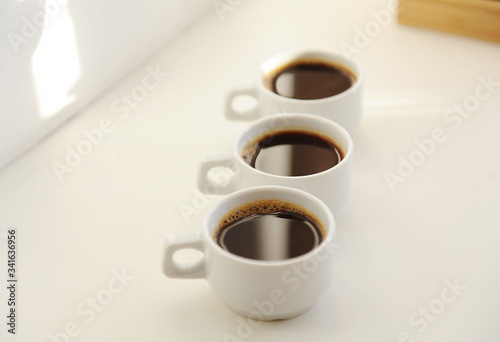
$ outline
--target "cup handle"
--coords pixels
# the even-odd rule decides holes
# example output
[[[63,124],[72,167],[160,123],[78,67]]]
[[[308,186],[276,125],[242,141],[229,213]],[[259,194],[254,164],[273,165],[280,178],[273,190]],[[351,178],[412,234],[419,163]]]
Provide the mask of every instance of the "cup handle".
[[[219,194],[221,195],[228,194],[236,190],[236,181],[235,183],[236,171],[233,162],[233,157],[231,153],[218,153],[205,156],[201,159],[199,163],[197,185],[199,191],[205,194]],[[215,167],[221,167],[229,169],[235,173],[232,178],[226,185],[221,185],[208,178],[208,172]],[[213,192],[209,192],[208,189],[216,189]]]
[[[258,96],[257,89],[253,88],[245,88],[243,89],[237,89],[230,91],[226,98],[225,111],[225,115],[227,119],[237,121],[251,121],[259,118],[260,113],[259,112]],[[249,96],[254,98],[257,102],[257,105],[253,108],[247,111],[242,112],[234,109],[232,105],[235,98],[242,95]]]
[[[167,237],[164,243],[162,265],[163,272],[167,277],[174,278],[181,278],[190,279],[205,278],[206,272],[205,261],[205,257],[193,263],[183,264],[174,261],[173,257],[176,251],[183,249],[192,249],[197,250],[203,253],[203,244],[201,238],[201,233],[187,233],[179,234]]]

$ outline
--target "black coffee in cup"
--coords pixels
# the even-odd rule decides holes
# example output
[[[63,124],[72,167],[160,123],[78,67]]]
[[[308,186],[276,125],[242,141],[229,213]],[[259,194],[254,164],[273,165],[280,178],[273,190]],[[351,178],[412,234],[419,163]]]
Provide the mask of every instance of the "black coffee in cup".
[[[330,169],[339,163],[344,157],[344,153],[337,143],[325,136],[321,134],[309,131],[295,130],[286,130],[265,134],[248,142],[242,149],[241,156],[246,163],[258,170],[271,174],[283,176],[303,176],[318,173]]]
[[[218,245],[229,252],[242,257],[258,260],[284,260],[302,255],[316,248],[323,240],[324,228],[316,217],[303,208],[287,201],[277,200],[259,200],[234,209],[222,218],[214,234],[214,238]]]
[[[348,69],[340,65],[330,62],[318,60],[298,60],[274,70],[264,77],[264,83],[268,89],[279,95],[290,98],[308,100],[325,98],[339,94],[350,88],[356,80],[354,74]]]

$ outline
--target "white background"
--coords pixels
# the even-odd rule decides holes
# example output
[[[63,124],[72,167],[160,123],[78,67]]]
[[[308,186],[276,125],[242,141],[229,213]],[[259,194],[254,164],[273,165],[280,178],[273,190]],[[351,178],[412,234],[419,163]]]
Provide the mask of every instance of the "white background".
[[[159,269],[162,240],[170,234],[200,230],[204,214],[217,202],[218,197],[201,198],[194,189],[198,159],[206,153],[229,151],[236,137],[248,124],[227,121],[222,114],[225,93],[234,86],[255,82],[259,64],[275,53],[289,48],[318,47],[339,50],[347,44],[354,46],[359,32],[375,25],[375,13],[389,7],[387,1],[243,1],[221,19],[215,8],[79,114],[0,174],[0,281],[4,283],[0,296],[0,318],[7,315],[6,235],[9,227],[18,229],[18,310],[16,336],[7,333],[7,324],[0,324],[2,341],[50,341],[49,335],[63,332],[68,323],[74,327],[72,341],[222,341],[231,334],[245,341],[395,341],[406,333],[415,341],[500,341],[500,214],[500,162],[498,148],[500,141],[500,90],[499,86],[455,127],[443,115],[472,99],[482,77],[500,81],[500,48],[498,44],[397,24],[395,16],[370,39],[369,43],[351,56],[362,65],[366,73],[364,122],[353,136],[355,147],[352,194],[346,208],[337,216],[338,227],[334,282],[325,296],[307,313],[292,320],[262,324],[242,336],[241,319],[216,299],[205,280],[177,280],[165,278]],[[114,129],[60,181],[53,169],[54,162],[65,163],[67,148],[74,148],[85,139],[83,132],[98,128],[103,119],[111,122]],[[434,129],[441,129],[447,137],[392,191],[385,178],[386,172],[397,173],[402,158],[407,160],[418,147],[414,141],[428,139]],[[110,106],[142,83],[149,67],[169,73],[125,118]],[[449,303],[439,305],[447,281],[461,284],[459,294]],[[133,276],[110,299],[105,295],[109,285],[118,287],[113,271]],[[78,308],[89,310],[88,301],[97,296],[106,302],[93,316],[78,314]],[[183,218],[180,208],[190,207],[198,213]],[[435,312],[432,319],[423,319],[422,309]]]
[[[0,101],[2,105],[0,116],[0,169],[7,165],[106,90],[190,24],[209,8],[210,4],[204,0],[179,1],[175,0],[129,0],[125,2],[117,0],[38,0],[34,1],[7,0],[0,2]]]

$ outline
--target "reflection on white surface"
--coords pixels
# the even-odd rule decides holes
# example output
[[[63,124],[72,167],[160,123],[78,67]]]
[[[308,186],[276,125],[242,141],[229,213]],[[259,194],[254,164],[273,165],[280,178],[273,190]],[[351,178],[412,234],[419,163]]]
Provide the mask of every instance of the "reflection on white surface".
[[[59,13],[54,17],[46,17],[46,20],[50,20],[50,25],[46,25],[44,29],[39,43],[33,55],[31,63],[32,67],[35,89],[42,118],[47,118],[53,115],[66,106],[76,100],[76,94],[70,94],[71,88],[80,77],[81,72],[76,43],[73,22],[69,16],[66,5],[62,5]]]
[[[414,88],[395,89],[370,89],[365,92],[364,102],[364,106],[370,113],[370,115],[393,113],[417,113],[420,115],[428,114],[433,115],[441,113],[453,103],[454,99],[453,95],[456,90],[452,91],[446,89],[436,88],[426,88],[424,89]]]

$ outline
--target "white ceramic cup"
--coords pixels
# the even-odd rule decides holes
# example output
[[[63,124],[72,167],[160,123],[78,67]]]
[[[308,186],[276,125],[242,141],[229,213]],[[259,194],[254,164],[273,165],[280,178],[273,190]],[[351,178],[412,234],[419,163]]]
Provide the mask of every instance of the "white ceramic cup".
[[[330,286],[333,274],[333,254],[336,225],[333,215],[323,202],[308,193],[292,188],[269,186],[263,186],[238,191],[224,198],[205,216],[202,232],[184,233],[168,236],[164,244],[162,260],[162,268],[165,275],[171,278],[205,278],[217,296],[228,306],[237,313],[255,320],[274,320],[292,318],[310,309]],[[316,217],[323,227],[323,241],[312,250],[300,256],[284,260],[268,261],[250,259],[233,254],[219,246],[213,238],[220,220],[233,209],[245,204],[267,199],[280,200],[290,202],[303,208]],[[181,249],[196,249],[204,254],[199,261],[189,264],[180,264],[174,260],[174,254]]]
[[[210,195],[217,194],[227,194],[239,189],[263,185],[274,185],[292,187],[308,192],[325,202],[335,215],[347,201],[350,194],[352,161],[354,148],[351,137],[347,131],[337,123],[321,117],[308,114],[278,114],[260,119],[252,123],[239,137],[230,153],[219,153],[207,155],[201,158],[199,164],[197,185],[200,192]],[[245,162],[241,152],[246,143],[269,132],[278,132],[287,130],[302,130],[321,134],[333,141],[344,152],[344,157],[339,163],[324,171],[313,174],[301,176],[284,176],[267,173],[256,169]],[[219,167],[218,179],[214,180],[209,177],[209,171]],[[227,168],[231,171],[224,172]]]
[[[253,120],[265,116],[280,113],[309,113],[324,117],[340,124],[351,133],[358,127],[362,119],[362,96],[364,80],[364,74],[361,68],[353,61],[339,54],[326,50],[294,50],[278,54],[264,62],[260,68],[259,78],[256,85],[231,91],[226,97],[225,112],[226,117],[231,120]],[[289,98],[275,93],[266,87],[264,80],[267,75],[280,68],[299,60],[316,60],[339,65],[351,71],[355,78],[354,84],[348,89],[336,95],[319,99],[313,99],[309,100]],[[235,100],[242,95],[253,97],[257,102],[256,106],[245,112],[241,112],[234,108]]]

